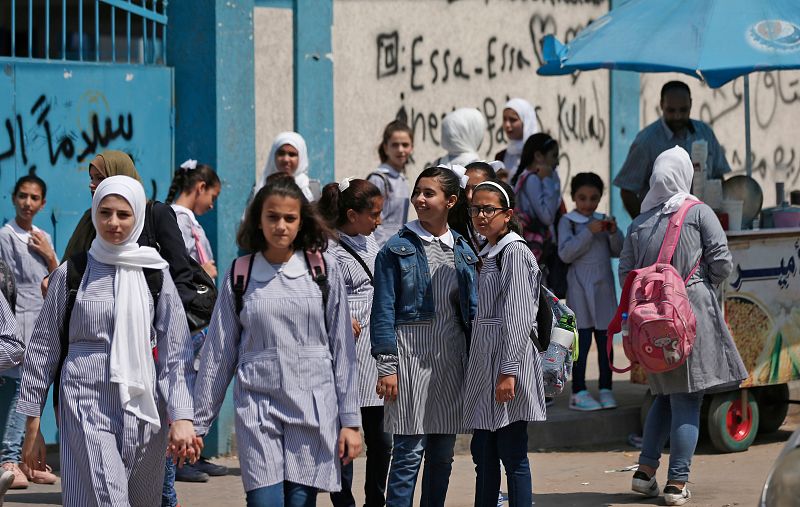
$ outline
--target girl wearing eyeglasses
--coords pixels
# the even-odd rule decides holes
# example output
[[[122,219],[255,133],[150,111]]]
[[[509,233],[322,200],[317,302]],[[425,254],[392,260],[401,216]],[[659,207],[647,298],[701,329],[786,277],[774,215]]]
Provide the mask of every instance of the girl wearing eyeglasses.
[[[498,179],[477,184],[474,190],[469,213],[476,230],[487,239],[487,244],[481,252],[482,266],[478,281],[478,305],[465,384],[464,405],[464,425],[474,431],[470,449],[477,469],[475,507],[495,507],[500,487],[500,461],[506,471],[510,506],[530,506],[532,501],[530,468],[527,456],[527,422],[545,420],[545,400],[543,387],[541,359],[530,337],[530,331],[535,328],[541,277],[536,259],[519,233],[519,227],[513,215],[514,197],[510,187]]]
[[[477,258],[464,237],[451,227],[461,213],[465,216],[466,200],[463,189],[467,181],[463,167],[439,167],[426,168],[416,180],[411,201],[419,218],[407,224],[387,242],[375,260],[374,295],[370,326],[373,356],[377,358],[378,378],[377,392],[384,400],[385,430],[395,436],[387,488],[386,506],[412,506],[417,476],[424,456],[425,461],[421,505],[444,506],[451,471],[456,434],[465,432],[463,425],[463,383],[472,322],[476,305],[475,279]]]

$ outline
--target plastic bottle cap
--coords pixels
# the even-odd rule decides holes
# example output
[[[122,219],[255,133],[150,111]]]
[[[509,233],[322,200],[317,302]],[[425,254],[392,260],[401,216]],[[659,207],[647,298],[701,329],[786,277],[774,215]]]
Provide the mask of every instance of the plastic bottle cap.
[[[622,319],[626,319],[628,318],[628,314],[626,313],[622,313]]]

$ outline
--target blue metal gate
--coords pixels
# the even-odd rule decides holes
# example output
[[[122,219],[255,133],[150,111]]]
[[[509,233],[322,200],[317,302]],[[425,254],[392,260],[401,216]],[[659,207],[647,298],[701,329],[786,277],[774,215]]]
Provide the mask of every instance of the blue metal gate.
[[[7,98],[0,107],[0,220],[4,223],[15,217],[11,196],[15,181],[23,175],[34,172],[48,183],[47,205],[34,222],[53,236],[57,253],[62,253],[81,215],[90,205],[88,166],[95,154],[106,149],[119,149],[131,155],[151,197],[165,198],[173,166],[173,70],[166,66],[166,0],[11,0],[0,5],[0,96]],[[54,441],[55,427],[51,410],[44,410],[42,428],[48,442]],[[0,431],[4,426],[5,414],[0,414]]]

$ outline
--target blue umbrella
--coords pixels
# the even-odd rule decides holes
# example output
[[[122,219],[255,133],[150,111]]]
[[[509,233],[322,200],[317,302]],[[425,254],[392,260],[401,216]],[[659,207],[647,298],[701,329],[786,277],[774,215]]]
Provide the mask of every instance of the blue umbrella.
[[[543,43],[543,64],[536,72],[541,75],[561,75],[580,70],[611,69],[645,72],[681,72],[705,81],[711,88],[719,87],[743,75],[745,82],[745,122],[748,175],[750,171],[749,99],[749,72],[800,68],[800,0],[631,0],[593,22],[565,46],[551,35],[546,36]]]

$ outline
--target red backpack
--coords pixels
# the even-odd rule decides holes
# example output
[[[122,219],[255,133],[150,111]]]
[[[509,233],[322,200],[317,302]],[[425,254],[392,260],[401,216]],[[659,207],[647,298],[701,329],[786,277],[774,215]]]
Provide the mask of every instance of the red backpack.
[[[686,200],[678,211],[670,217],[665,236],[655,264],[630,272],[625,281],[619,306],[615,316],[608,328],[609,337],[619,333],[623,326],[623,317],[626,313],[627,334],[623,333],[623,345],[625,354],[632,364],[623,370],[615,368],[612,361],[611,367],[615,372],[622,373],[630,370],[633,364],[638,363],[649,373],[661,373],[673,370],[683,364],[691,352],[696,336],[696,320],[687,293],[686,283],[698,268],[700,259],[686,279],[682,278],[671,262],[678,243],[683,222],[689,209],[701,202]],[[613,340],[608,339],[609,358],[613,345]]]

